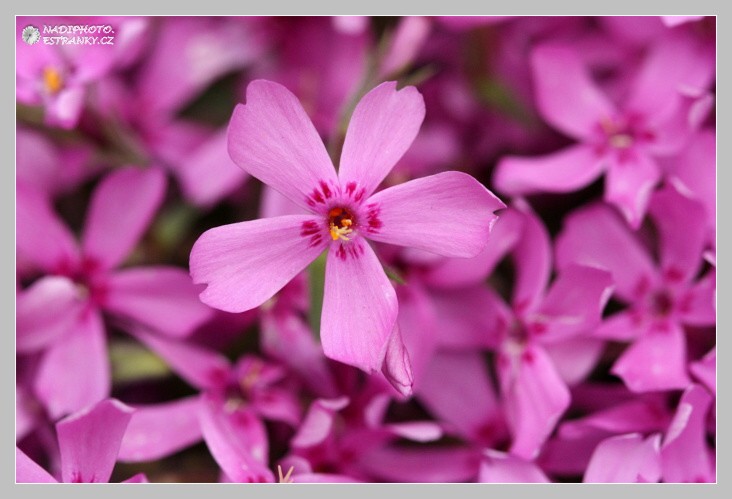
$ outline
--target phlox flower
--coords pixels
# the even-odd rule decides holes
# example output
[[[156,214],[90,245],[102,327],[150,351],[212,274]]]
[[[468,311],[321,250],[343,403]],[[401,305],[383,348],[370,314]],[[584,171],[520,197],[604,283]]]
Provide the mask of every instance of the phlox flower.
[[[247,89],[247,103],[236,107],[229,126],[229,151],[233,160],[250,174],[274,188],[310,213],[261,219],[222,226],[206,231],[192,247],[190,265],[193,282],[209,284],[200,299],[213,307],[232,312],[246,311],[264,303],[328,248],[320,338],[326,356],[374,373],[382,368],[389,344],[394,344],[397,309],[397,295],[367,239],[426,250],[447,256],[471,257],[486,245],[496,210],[505,207],[501,201],[473,178],[461,172],[444,172],[373,193],[416,136],[425,112],[422,97],[413,86],[396,91],[396,82],[383,83],[364,96],[354,110],[344,142],[338,174],[335,169],[318,134],[294,95],[279,84],[257,79]]]
[[[167,182],[159,169],[143,170],[125,168],[105,176],[93,192],[80,242],[56,214],[46,196],[20,182],[17,187],[17,252],[19,261],[25,261],[28,274],[23,279],[38,278],[19,292],[16,304],[17,352],[24,354],[41,353],[42,357],[33,385],[35,393],[54,418],[76,411],[109,395],[111,381],[104,320],[105,313],[121,320],[142,323],[160,333],[178,337],[185,336],[210,317],[212,310],[197,300],[195,288],[185,270],[171,266],[157,265],[119,269],[124,260],[133,250],[162,202]]]
[[[712,82],[714,74],[714,55],[700,43],[686,37],[669,34],[651,46],[643,65],[634,77],[627,96],[616,104],[592,79],[589,71],[576,50],[569,45],[554,42],[541,45],[534,50],[531,57],[537,106],[542,117],[555,128],[577,140],[576,144],[543,157],[506,157],[501,160],[494,174],[494,181],[498,190],[515,196],[541,192],[570,192],[585,187],[605,173],[605,200],[618,208],[633,227],[637,228],[644,218],[651,193],[663,176],[657,158],[678,154],[693,129],[688,117],[691,101],[689,91],[695,96]]]
[[[111,477],[122,439],[134,410],[115,399],[107,399],[68,416],[56,424],[61,466],[61,483],[106,483]],[[20,449],[16,446],[16,483],[59,483],[58,479],[45,470]],[[135,483],[148,482],[144,474],[137,474],[123,483]]]

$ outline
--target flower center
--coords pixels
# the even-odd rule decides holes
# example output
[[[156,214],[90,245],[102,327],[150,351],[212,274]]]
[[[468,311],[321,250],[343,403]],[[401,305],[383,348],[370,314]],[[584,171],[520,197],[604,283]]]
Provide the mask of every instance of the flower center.
[[[353,232],[354,218],[351,212],[344,208],[340,207],[334,207],[328,212],[329,220],[329,231],[333,241],[340,239],[347,241],[349,240],[348,235]]]
[[[658,317],[667,317],[672,311],[674,307],[674,301],[671,295],[666,291],[661,290],[654,293],[650,296],[650,309],[653,314]]]
[[[62,88],[64,83],[60,72],[54,68],[50,67],[43,68],[43,80],[44,86],[48,93],[52,95],[58,93]]]

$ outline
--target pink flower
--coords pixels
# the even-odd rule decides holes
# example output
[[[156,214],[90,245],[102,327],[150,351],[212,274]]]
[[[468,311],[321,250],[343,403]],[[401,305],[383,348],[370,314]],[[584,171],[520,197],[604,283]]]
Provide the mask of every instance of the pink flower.
[[[537,105],[541,114],[552,126],[578,141],[578,143],[544,157],[529,158],[507,157],[500,161],[493,180],[500,191],[514,195],[542,192],[570,192],[585,187],[606,172],[604,200],[617,206],[631,225],[636,229],[643,220],[652,191],[662,177],[657,158],[677,154],[693,129],[687,117],[690,108],[689,92],[695,95],[711,83],[714,75],[714,54],[705,48],[703,44],[687,37],[669,35],[652,46],[641,70],[636,74],[628,97],[619,105],[611,101],[607,94],[593,82],[577,51],[568,45],[549,43],[540,46],[532,53],[532,66],[535,84]]]
[[[383,83],[364,96],[355,109],[345,139],[337,174],[322,142],[296,97],[279,84],[257,79],[247,89],[247,104],[236,107],[229,128],[229,151],[233,160],[245,171],[279,191],[309,213],[242,222],[210,229],[199,238],[191,251],[190,266],[194,282],[209,284],[200,299],[213,307],[232,312],[246,311],[264,303],[328,248],[321,334],[325,355],[373,373],[382,367],[394,328],[398,308],[396,294],[368,240],[414,247],[448,256],[471,257],[486,245],[496,211],[505,205],[472,177],[460,172],[445,172],[373,193],[413,141],[424,117],[424,103],[418,91],[410,86],[396,92],[396,82]]]
[[[716,323],[715,305],[716,273],[713,269],[697,277],[704,263],[702,256],[707,237],[704,205],[680,193],[671,185],[657,192],[650,202],[650,213],[658,233],[659,264],[642,241],[609,206],[596,204],[579,209],[565,219],[564,228],[556,240],[557,266],[560,270],[577,263],[601,267],[611,271],[616,285],[614,297],[628,304],[627,308],[607,318],[593,335],[598,338],[630,342],[629,346],[614,364],[611,372],[621,378],[630,390],[636,392],[683,389],[690,384],[687,362],[687,337],[684,326],[709,327]]]
[[[110,480],[122,439],[134,410],[114,399],[107,399],[65,418],[56,424],[61,465],[61,483],[105,483]],[[41,467],[20,449],[16,447],[16,483],[54,483],[59,481]],[[148,482],[144,474],[138,474],[125,481],[129,483]]]
[[[163,199],[166,185],[165,177],[159,169],[142,170],[127,168],[111,173],[99,183],[92,196],[80,244],[70,230],[56,215],[47,198],[25,184],[17,185],[17,257],[29,263],[27,268],[45,274],[17,294],[17,351],[24,354],[42,351],[43,355],[34,385],[35,392],[54,418],[76,411],[109,395],[110,377],[103,312],[120,319],[144,324],[160,333],[180,337],[190,333],[211,315],[212,310],[197,300],[195,288],[184,269],[160,265],[121,269],[117,269],[132,251],[148,226]]]

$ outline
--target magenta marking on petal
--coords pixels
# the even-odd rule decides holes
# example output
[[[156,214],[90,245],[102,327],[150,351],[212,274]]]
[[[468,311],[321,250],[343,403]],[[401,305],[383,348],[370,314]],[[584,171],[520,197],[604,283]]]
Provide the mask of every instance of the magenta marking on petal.
[[[664,276],[667,282],[672,282],[674,283],[679,282],[683,279],[684,275],[682,271],[675,267],[670,267],[664,271]]]
[[[366,217],[367,221],[367,231],[372,234],[379,232],[383,225],[379,217],[380,213],[380,208],[378,204],[371,204],[367,205],[367,213]]]
[[[363,198],[365,194],[365,190],[364,188],[360,188],[354,197],[354,199],[356,202],[360,202]]]
[[[534,362],[535,358],[534,353],[530,350],[527,349],[522,352],[522,356],[521,357],[524,362],[529,363],[529,364]]]
[[[353,195],[357,186],[355,182],[348,182],[346,186],[346,190],[347,194],[351,197],[353,197]]]
[[[356,259],[363,255],[365,250],[362,245],[358,244],[340,244],[336,252],[336,256],[345,262],[349,258]]]
[[[323,231],[316,221],[309,220],[302,223],[301,228],[300,235],[305,238],[309,238],[309,247],[315,247],[321,244],[323,240]]]
[[[328,199],[331,197],[332,193],[326,182],[321,180],[319,183],[321,187],[321,189],[325,198]]]

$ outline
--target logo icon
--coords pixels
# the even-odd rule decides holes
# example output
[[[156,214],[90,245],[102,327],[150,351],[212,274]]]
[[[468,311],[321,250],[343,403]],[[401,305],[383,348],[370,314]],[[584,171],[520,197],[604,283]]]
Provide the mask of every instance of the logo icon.
[[[23,41],[30,45],[34,45],[36,43],[40,40],[40,32],[38,28],[32,25],[28,25],[23,29],[22,33],[22,37]]]

